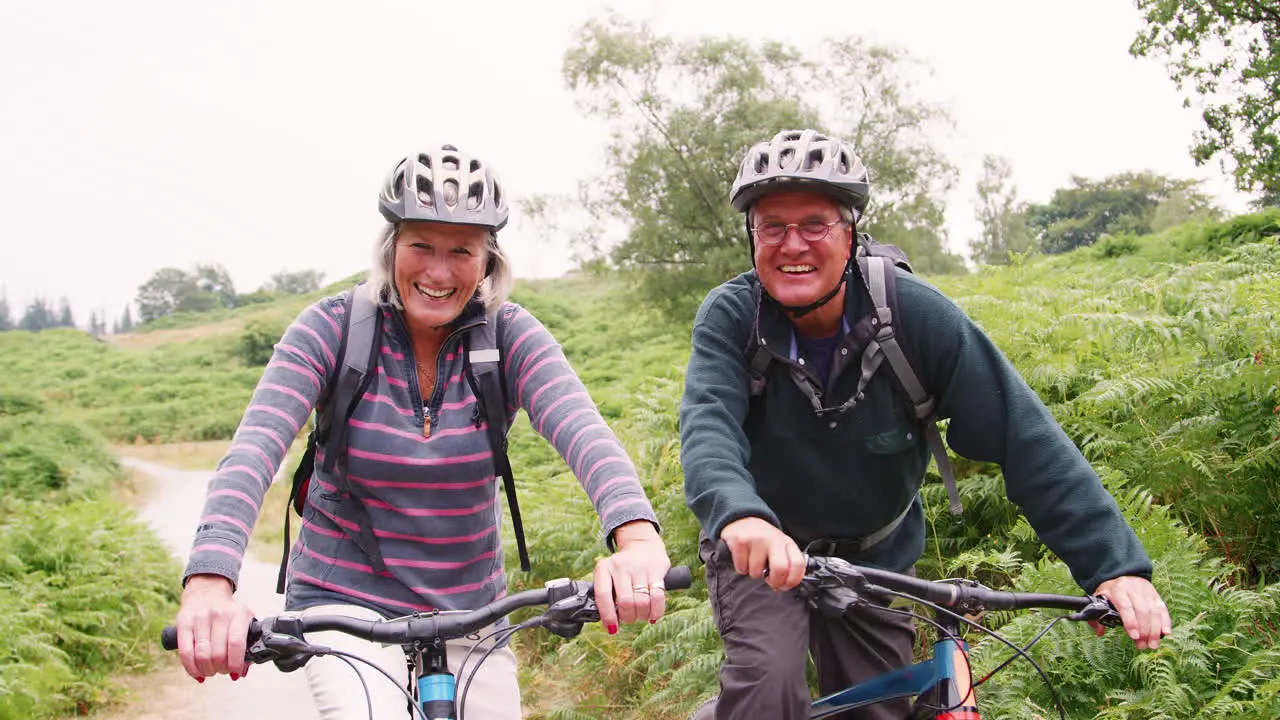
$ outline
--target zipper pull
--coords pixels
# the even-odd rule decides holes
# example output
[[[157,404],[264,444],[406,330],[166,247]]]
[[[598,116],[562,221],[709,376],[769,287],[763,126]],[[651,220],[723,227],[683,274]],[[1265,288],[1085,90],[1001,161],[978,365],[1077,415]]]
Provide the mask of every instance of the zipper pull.
[[[423,410],[424,419],[423,430],[423,434],[424,438],[429,438],[431,434],[432,421],[430,411],[428,406],[424,405]]]

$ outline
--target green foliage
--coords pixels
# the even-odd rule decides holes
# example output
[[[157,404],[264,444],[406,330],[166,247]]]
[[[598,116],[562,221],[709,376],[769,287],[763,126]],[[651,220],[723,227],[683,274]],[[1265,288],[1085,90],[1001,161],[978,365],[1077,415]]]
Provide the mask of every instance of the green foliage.
[[[309,269],[298,271],[292,271],[282,270],[271,275],[262,288],[262,292],[284,294],[306,294],[314,292],[320,289],[324,274],[318,270]]]
[[[18,329],[34,332],[59,326],[57,315],[47,299],[38,296],[31,301],[18,324]]]
[[[908,250],[917,268],[926,273],[961,269],[960,259],[946,252],[942,227],[942,199],[955,181],[955,170],[927,140],[927,128],[946,120],[940,108],[914,99],[907,59],[902,52],[853,38],[822,42],[807,51],[770,41],[756,44],[730,37],[683,40],[657,35],[648,27],[613,17],[585,24],[564,59],[564,78],[585,112],[608,120],[613,130],[603,176],[584,184],[585,205],[597,229],[619,219],[630,227],[625,239],[611,250],[613,263],[635,271],[642,296],[674,318],[688,318],[709,288],[751,266],[743,219],[726,200],[745,149],[789,127],[830,127],[857,147],[877,180],[868,224],[878,238]],[[599,238],[592,233],[584,240],[589,246]]]
[[[11,310],[6,295],[0,292],[0,332],[6,332],[14,329],[14,323]]]
[[[169,267],[158,270],[139,288],[136,298],[140,321],[147,323],[180,312],[203,312],[218,307],[232,308],[236,306],[238,297],[231,279],[226,269],[222,266],[197,264],[190,273],[176,268]]]
[[[248,323],[241,334],[238,349],[238,356],[246,366],[255,367],[265,366],[269,361],[273,352],[275,343],[283,334],[284,328],[263,319],[256,319]]]
[[[122,480],[121,470],[97,436],[73,424],[50,419],[42,404],[28,396],[0,392],[0,659],[0,720],[60,717],[75,710],[91,707],[108,698],[111,673],[145,667],[152,656],[143,650],[174,611],[177,593],[176,568],[167,552],[127,509],[107,497],[110,489]]]
[[[1072,187],[1056,190],[1049,203],[1026,208],[1026,220],[1044,253],[1058,253],[1093,244],[1103,235],[1124,233],[1142,235],[1152,233],[1157,222],[1166,227],[1196,219],[1217,219],[1219,212],[1208,197],[1196,191],[1197,181],[1171,179],[1147,172],[1118,174],[1096,182],[1080,177],[1072,177]]]
[[[1204,127],[1196,133],[1191,155],[1199,165],[1219,155],[1224,170],[1229,169],[1240,190],[1260,190],[1273,197],[1280,192],[1280,128],[1276,108],[1280,103],[1280,12],[1272,0],[1217,0],[1208,3],[1191,0],[1138,0],[1137,5],[1146,22],[1129,49],[1134,56],[1152,56],[1165,59],[1172,80],[1188,94],[1186,105],[1201,105]]]

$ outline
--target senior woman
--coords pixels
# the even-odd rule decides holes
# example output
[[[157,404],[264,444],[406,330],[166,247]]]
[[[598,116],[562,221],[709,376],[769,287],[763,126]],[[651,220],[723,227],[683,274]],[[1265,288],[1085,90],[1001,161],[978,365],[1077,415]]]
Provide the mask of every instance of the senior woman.
[[[470,609],[490,602],[505,593],[495,466],[485,433],[475,426],[476,397],[463,372],[462,334],[495,309],[507,317],[501,350],[508,402],[527,411],[533,426],[557,448],[592,500],[614,554],[596,563],[595,580],[602,621],[613,634],[619,622],[656,621],[665,609],[661,581],[670,563],[654,515],[631,462],[549,332],[528,311],[506,301],[512,274],[496,235],[509,219],[506,200],[490,165],[448,144],[402,158],[385,181],[378,204],[389,225],[379,239],[370,281],[350,292],[377,292],[385,327],[374,378],[348,421],[347,482],[360,485],[360,499],[339,491],[318,462],[306,500],[302,529],[290,557],[285,605],[288,610],[377,619],[436,609]],[[264,495],[289,446],[335,375],[346,294],[319,301],[304,310],[278,343],[210,488],[188,563],[177,626],[180,657],[187,672],[199,681],[218,672],[244,676],[244,638],[252,612],[233,595],[243,554]],[[468,698],[468,717],[478,720],[506,720],[521,717],[514,655],[504,647],[482,665]],[[337,658],[320,657],[304,666],[321,717],[332,720],[367,717],[359,677]],[[316,642],[353,650],[407,682],[403,651],[324,633]],[[377,717],[403,717],[406,704],[397,689],[369,674]],[[366,517],[387,569],[379,574],[359,545],[358,521]],[[471,641],[449,646],[450,665],[457,668]]]

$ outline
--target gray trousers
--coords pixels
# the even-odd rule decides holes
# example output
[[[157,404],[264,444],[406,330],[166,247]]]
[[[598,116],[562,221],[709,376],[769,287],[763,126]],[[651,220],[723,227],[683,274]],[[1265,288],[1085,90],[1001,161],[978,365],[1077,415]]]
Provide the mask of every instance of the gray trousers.
[[[806,652],[811,654],[817,668],[820,692],[825,695],[911,663],[915,632],[911,618],[885,612],[863,611],[847,613],[843,619],[830,618],[809,608],[795,592],[776,592],[763,581],[736,573],[729,550],[722,540],[715,544],[701,534],[699,551],[706,568],[706,576],[714,618],[725,646],[726,657],[720,671],[721,692],[714,711],[714,720],[744,720],[762,718],[773,720],[802,720],[809,717],[812,700],[806,678]],[[910,710],[910,700],[905,698],[858,708],[832,717],[838,720],[903,720]],[[704,711],[695,717],[712,717]]]

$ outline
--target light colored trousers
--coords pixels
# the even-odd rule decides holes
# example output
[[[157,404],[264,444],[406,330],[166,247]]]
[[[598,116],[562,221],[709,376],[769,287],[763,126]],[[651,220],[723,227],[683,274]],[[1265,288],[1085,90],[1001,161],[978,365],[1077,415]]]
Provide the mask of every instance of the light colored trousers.
[[[406,696],[400,689],[408,687],[409,679],[405,653],[399,645],[386,646],[358,639],[336,631],[307,634],[308,642],[355,654],[377,665],[397,680],[395,686],[380,673],[359,662],[354,662],[368,688],[375,720],[398,720],[411,717]],[[467,720],[518,720],[522,717],[515,657],[508,646],[491,653],[480,667],[466,695],[463,711]],[[359,678],[349,665],[335,656],[313,657],[303,668],[321,720],[368,720],[369,715],[365,692]],[[362,607],[347,605],[325,605],[304,610],[302,615],[343,615],[366,620],[383,619],[378,613]],[[469,638],[447,643],[449,669],[456,675],[467,653],[477,643]],[[457,676],[457,689],[460,696],[475,664],[493,642],[488,639],[468,660],[464,676]]]

